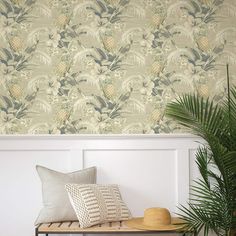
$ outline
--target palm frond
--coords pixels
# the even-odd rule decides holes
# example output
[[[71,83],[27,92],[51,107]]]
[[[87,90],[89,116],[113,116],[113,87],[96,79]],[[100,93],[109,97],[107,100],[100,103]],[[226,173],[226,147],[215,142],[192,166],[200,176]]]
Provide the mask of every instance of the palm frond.
[[[229,90],[230,96],[221,104],[215,104],[213,100],[203,98],[196,95],[187,94],[180,97],[175,101],[167,105],[166,114],[177,121],[183,126],[187,128],[193,133],[203,138],[207,142],[197,149],[196,156],[196,162],[202,178],[196,180],[191,188],[191,192],[188,207],[180,206],[180,217],[185,220],[187,229],[197,235],[202,231],[206,236],[211,230],[218,235],[229,235],[232,231],[236,229],[236,142],[236,87]]]
[[[214,102],[209,100],[210,99],[205,100],[197,95],[192,95],[184,95],[173,102],[167,105],[166,114],[170,117],[175,119],[182,125],[190,129],[193,133],[202,137],[207,141],[209,134],[213,134],[216,136],[221,136],[225,129],[225,114],[222,108],[217,105],[214,105]]]
[[[230,141],[228,147],[229,150],[236,150],[236,115],[236,87],[233,87],[230,91],[231,95],[230,104],[230,111],[231,115],[226,117],[228,119],[227,122],[233,124],[229,127],[230,129]],[[226,100],[223,102],[223,106],[224,112],[228,114],[229,110],[229,105],[228,100]]]

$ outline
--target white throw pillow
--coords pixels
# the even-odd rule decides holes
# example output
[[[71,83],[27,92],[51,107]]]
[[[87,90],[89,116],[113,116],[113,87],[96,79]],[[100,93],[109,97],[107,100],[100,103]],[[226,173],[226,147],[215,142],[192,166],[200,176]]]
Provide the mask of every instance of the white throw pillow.
[[[78,218],[81,228],[84,228],[103,223],[117,221],[127,220],[131,217],[130,212],[126,205],[123,201],[118,187],[117,185],[108,185],[86,184],[79,185],[77,184],[66,184],[65,187],[69,195],[70,200]]]
[[[76,221],[77,219],[76,215],[71,205],[69,200],[68,195],[65,189],[65,184],[69,182],[71,183],[84,184],[96,184],[96,168],[94,167],[89,168],[69,173],[63,173],[46,168],[41,166],[37,166],[36,168],[42,183],[42,187],[43,207],[35,223],[35,225],[42,223],[52,222],[71,221]]]

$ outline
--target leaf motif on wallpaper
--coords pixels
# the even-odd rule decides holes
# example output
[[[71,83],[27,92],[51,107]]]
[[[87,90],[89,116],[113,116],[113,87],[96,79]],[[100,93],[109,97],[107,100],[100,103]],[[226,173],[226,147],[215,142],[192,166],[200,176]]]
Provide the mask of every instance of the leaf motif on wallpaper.
[[[108,73],[115,71],[120,70],[125,66],[128,65],[125,61],[129,53],[131,45],[126,45],[125,46],[121,46],[117,52],[112,53],[106,50],[104,50],[100,48],[96,48],[94,52],[90,54],[87,55],[87,57],[89,57],[93,59],[95,63],[101,67],[101,73],[105,74]]]
[[[64,15],[62,16],[61,16],[63,20],[62,19],[63,24],[65,24],[64,26],[58,33],[60,36],[58,43],[59,44],[59,48],[64,48],[68,49],[70,45],[71,45],[74,40],[75,43],[76,41],[78,45],[81,45],[80,38],[81,35],[83,35],[87,34],[87,30],[86,32],[85,29],[87,27],[80,27],[80,25],[78,24],[72,24],[74,23],[70,20],[69,16]]]
[[[0,59],[1,63],[5,64],[6,67],[8,67],[10,61],[14,60],[14,55],[11,51],[6,48],[1,48],[2,54],[0,55]]]
[[[143,29],[140,27],[133,27],[135,28],[131,28],[123,33],[121,39],[122,43],[124,43],[129,44],[130,42],[136,40],[133,38],[137,35],[135,34],[139,34],[143,32]]]
[[[99,57],[100,55],[101,60],[107,60],[108,62],[109,58],[109,53],[107,54],[106,52],[99,48],[96,48],[97,54]]]
[[[98,26],[101,27],[105,26],[108,24],[113,24],[117,22],[120,22],[124,16],[123,15],[124,10],[128,4],[130,2],[128,1],[120,1],[120,3],[116,6],[106,5],[108,4],[104,1],[100,0],[96,0],[92,6],[87,6],[86,9],[92,11],[98,18]]]
[[[154,133],[154,131],[146,121],[142,122],[144,123],[139,122],[135,122],[123,127],[122,132],[124,134],[135,134],[139,133],[144,134],[150,134]]]
[[[73,58],[74,63],[78,62],[79,61],[83,61],[87,56],[88,55],[93,53],[94,51],[93,49],[89,48],[88,49],[84,49],[76,53]]]
[[[40,14],[47,17],[51,17],[52,15],[52,10],[44,4],[42,2],[36,1],[35,8],[39,10]]]
[[[136,51],[132,50],[130,50],[129,53],[128,58],[131,59],[134,63],[135,66],[136,64],[136,62],[139,66],[144,65],[145,65],[145,61],[146,61],[144,56],[140,53]]]
[[[88,85],[95,86],[98,88],[100,88],[99,84],[99,80],[95,77],[89,74],[81,73],[78,77],[79,81],[88,83]]]
[[[182,55],[185,55],[189,57],[190,59],[192,56],[192,55],[190,51],[189,52],[188,48],[178,48],[178,49],[172,52],[167,55],[167,60],[166,60],[168,65],[172,63],[173,63],[177,62]]]
[[[13,107],[14,105],[12,100],[6,96],[2,96],[1,98],[3,102],[3,104],[1,104],[1,110],[5,110],[4,111],[8,109],[9,108]]]
[[[183,9],[189,10],[189,12],[187,13],[191,14],[196,13],[201,11],[201,7],[199,3],[200,2],[198,2],[194,0],[189,0],[188,2],[184,1],[181,2],[184,3],[185,7],[185,9],[183,6]]]
[[[92,96],[88,96],[81,98],[76,101],[75,102],[73,106],[74,111],[80,111],[89,104],[90,104],[94,101],[94,97]]]
[[[96,124],[91,123],[93,122],[84,121],[80,121],[79,124],[81,127],[85,127],[81,130],[81,134],[84,128],[85,132],[85,133],[94,134],[98,134],[99,132],[99,126]]]
[[[193,10],[193,9],[189,2],[184,0],[180,0],[182,1],[176,1],[176,2],[171,4],[167,9],[167,17],[172,17],[177,14],[180,9],[184,9],[184,6],[186,10],[186,5]]]
[[[87,104],[90,105],[100,114],[102,120],[120,118],[123,113],[128,113],[129,111],[125,109],[126,101],[128,102],[128,100],[131,94],[132,93],[128,92],[124,94],[121,94],[116,100],[112,101],[109,99],[105,97],[98,96],[94,96],[95,100],[90,103]],[[106,118],[103,117],[105,116]]]
[[[122,83],[122,90],[126,91],[127,90],[133,89],[136,86],[142,83],[143,77],[142,75],[134,75],[127,77]]]
[[[52,60],[50,56],[44,52],[39,50],[36,50],[35,53],[38,57],[40,62],[44,63],[42,64],[50,65],[52,62]]]
[[[0,59],[3,64],[5,64],[5,74],[10,74],[23,70],[28,69],[32,69],[33,66],[35,66],[35,64],[30,63],[30,61],[33,57],[38,44],[38,42],[37,42],[33,45],[21,51],[17,52],[17,50],[15,53],[15,47],[19,45],[18,41],[16,41],[17,43],[16,45],[15,41],[12,41],[15,39],[19,39],[16,37],[15,36],[11,42],[10,40],[10,45],[12,44],[9,49],[5,48],[2,48],[1,51],[3,52],[1,56],[0,54]]]
[[[226,62],[227,62],[233,65],[236,65],[236,53],[234,53],[230,50],[225,49],[223,53],[222,54],[223,56],[224,54],[226,58]]]
[[[42,84],[46,82],[47,80],[48,82],[49,77],[46,75],[39,75],[37,76],[36,76],[30,79],[30,80],[27,85],[28,90],[31,91],[35,91],[42,86]]]
[[[34,105],[38,107],[38,108],[44,112],[49,113],[52,111],[52,106],[45,100],[40,98],[36,98],[35,100],[34,98]]]
[[[36,123],[36,124],[29,127],[28,132],[30,134],[39,134],[44,133],[44,134],[48,132],[44,132],[49,130],[49,123],[43,122],[41,123]]]
[[[101,11],[102,12],[106,12],[108,10],[106,4],[106,2],[101,0],[95,0],[95,1],[99,7]]]
[[[142,123],[132,123],[128,125],[124,127],[123,126],[122,133],[126,134],[130,134],[138,132],[137,131],[137,130],[139,131],[143,129],[143,127]]]
[[[97,104],[96,102],[96,106],[93,102],[93,106],[94,104],[96,108],[94,109],[100,111],[100,114],[102,109],[107,107],[109,109],[113,109],[115,105],[116,104],[113,104],[102,97],[100,96],[95,95],[94,97],[95,97],[98,102]],[[99,105],[101,109],[98,108]]]
[[[188,62],[192,64],[195,68],[197,71],[195,72],[198,72],[202,70],[204,71],[208,71],[214,68],[216,63],[216,61],[220,53],[217,54],[213,52],[207,54],[201,51],[202,50],[197,50],[193,48],[190,48],[189,50],[192,55],[190,56],[185,54],[181,55],[186,58],[187,58]],[[221,52],[223,51],[222,49]]]
[[[215,40],[218,44],[222,44],[231,37],[229,36],[233,34],[236,35],[236,27],[227,27],[217,33],[216,35],[216,39]]]
[[[90,26],[80,26],[80,30],[83,32],[87,32],[86,33],[89,37],[93,37],[95,39],[99,41],[100,38],[99,31],[98,31]]]
[[[233,4],[227,3],[229,2],[224,2],[223,6],[222,4],[222,9],[225,9],[228,13],[228,17],[232,17],[236,16],[236,6]]]
[[[167,40],[171,40],[171,43],[174,44],[176,43],[172,40],[174,36],[181,33],[178,29],[177,31],[178,28],[175,28],[175,25],[173,24],[169,25],[164,25],[160,31],[159,29],[153,32],[152,33],[154,37],[153,41],[152,42],[152,46],[153,48],[162,49],[163,47],[164,42]]]
[[[82,12],[88,8],[86,7],[90,7],[94,6],[94,1],[91,1],[87,0],[83,3],[80,3],[75,6],[73,10],[73,16],[76,16],[77,14],[81,15]]]
[[[82,133],[84,130],[86,133],[89,125],[87,123],[88,122],[81,122],[81,120],[79,119],[75,119],[77,120],[71,118],[71,115],[69,115],[69,116],[66,120],[61,123],[61,122],[55,124],[51,124],[50,128],[48,131],[48,133],[57,133],[64,134],[68,133],[71,134],[78,133]],[[92,125],[93,124],[90,124],[90,128]],[[87,125],[88,125],[88,126],[84,126]]]
[[[139,101],[139,100],[132,98],[130,98],[127,104],[127,108],[125,109],[129,110],[136,111],[139,113],[143,113],[145,112],[145,108],[144,104]]]
[[[172,75],[172,79],[179,81],[185,81],[183,82],[191,84],[191,78],[188,77],[190,76],[182,73],[175,73]]]
[[[51,78],[47,83],[47,93],[48,95],[59,96],[73,97],[79,95],[77,94],[81,93],[79,86],[82,83],[87,82],[87,79],[83,78],[84,77],[79,77],[80,73],[75,70],[74,64],[73,60],[69,61],[63,60],[58,62],[56,66],[56,70],[52,73],[52,77]]]
[[[227,27],[217,33],[216,36],[216,42],[219,46],[214,49],[216,54],[221,53],[226,56],[226,62],[231,63],[235,65],[236,63],[236,54],[232,51],[234,50],[228,50],[227,46],[226,48],[220,46],[227,43],[228,44],[234,44],[234,39],[232,39],[232,35],[233,35],[235,39],[236,35],[236,27]]]
[[[206,7],[204,4],[201,4],[197,1],[193,0],[189,0],[189,2],[185,4],[185,6],[181,8],[184,9],[188,12],[189,16],[190,15],[194,18],[195,22],[195,25],[199,25],[203,23],[207,24],[208,23],[216,21],[216,17],[217,7],[218,7],[222,4],[224,0],[213,1],[212,4]]]
[[[27,38],[27,42],[30,44],[37,42],[40,34],[43,33],[48,33],[49,31],[49,29],[45,27],[41,27],[37,28],[33,30],[28,34]]]
[[[194,37],[193,35],[194,29],[190,28],[186,28],[186,26],[176,25],[174,28],[175,31],[180,33],[181,35],[186,37],[187,38],[191,39],[192,42],[194,42]]]
[[[180,80],[176,78],[172,78],[172,76],[176,73],[174,72],[166,72],[168,73],[164,73],[158,77],[154,79],[153,80],[154,86],[152,90],[152,95],[157,97],[163,99],[164,94],[162,93],[165,87],[169,88],[170,87],[171,89],[172,85],[173,85],[179,81]],[[165,91],[167,91],[166,88]]]
[[[146,13],[143,7],[138,4],[137,4],[134,2],[129,2],[128,6],[127,7],[127,13],[131,13],[134,16],[136,16],[140,18],[144,18],[146,14]],[[128,14],[129,16],[131,15],[129,14]]]
[[[30,95],[23,97],[24,96],[21,91],[19,86],[13,84],[12,87],[9,88],[11,96],[2,96],[1,99],[3,102],[1,109],[3,111],[8,115],[8,119],[12,121],[15,121],[16,119],[20,119],[24,117],[24,118],[29,116],[30,115],[32,111],[30,109],[32,106],[32,100],[34,99],[30,100],[27,98],[30,96],[32,96],[32,98],[35,98],[36,94],[34,92]]]
[[[25,1],[24,5],[20,6],[15,5],[13,2],[5,0],[2,0],[1,3],[2,6],[0,10],[1,15],[5,16],[7,20],[8,26],[11,25],[13,25],[16,21],[16,23],[20,23],[28,21],[31,21],[31,17],[30,14],[34,7],[35,1]]]

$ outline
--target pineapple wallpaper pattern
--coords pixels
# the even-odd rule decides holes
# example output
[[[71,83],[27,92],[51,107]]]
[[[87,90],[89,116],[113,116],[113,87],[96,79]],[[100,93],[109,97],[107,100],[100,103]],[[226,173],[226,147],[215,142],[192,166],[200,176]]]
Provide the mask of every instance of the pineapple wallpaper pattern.
[[[44,134],[119,133],[163,133],[184,132],[175,123],[164,116],[166,104],[185,92],[194,92],[205,97],[211,96],[219,103],[226,94],[225,64],[230,63],[232,84],[236,82],[236,43],[236,2],[232,0],[0,0],[0,134]]]

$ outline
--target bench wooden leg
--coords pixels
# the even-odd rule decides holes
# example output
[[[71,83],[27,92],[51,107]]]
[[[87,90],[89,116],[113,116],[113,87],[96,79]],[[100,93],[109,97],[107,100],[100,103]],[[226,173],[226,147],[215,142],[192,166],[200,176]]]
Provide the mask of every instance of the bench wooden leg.
[[[39,227],[35,228],[35,236],[38,236],[38,228]]]

